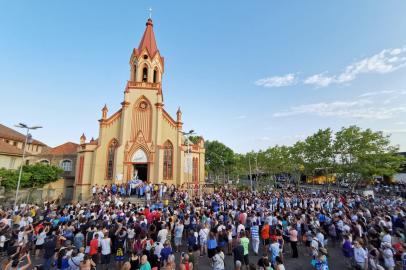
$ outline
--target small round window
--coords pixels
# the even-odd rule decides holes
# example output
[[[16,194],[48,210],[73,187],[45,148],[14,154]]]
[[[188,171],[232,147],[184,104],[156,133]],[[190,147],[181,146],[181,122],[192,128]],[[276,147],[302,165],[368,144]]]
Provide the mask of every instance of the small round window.
[[[144,111],[147,107],[148,106],[146,102],[144,101],[143,101],[139,104],[139,108],[142,109],[144,109]]]
[[[148,56],[146,55],[143,56],[144,59],[148,59]]]

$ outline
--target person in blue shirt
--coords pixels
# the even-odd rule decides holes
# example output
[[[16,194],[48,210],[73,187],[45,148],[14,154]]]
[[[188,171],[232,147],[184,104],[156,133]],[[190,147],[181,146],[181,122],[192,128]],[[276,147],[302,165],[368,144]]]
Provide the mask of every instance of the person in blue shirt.
[[[216,254],[217,242],[215,235],[216,234],[212,231],[210,231],[208,240],[207,241],[208,256],[210,259]]]
[[[113,194],[116,194],[117,190],[117,186],[114,184],[112,184],[111,190]]]
[[[169,239],[164,242],[164,249],[163,247],[160,253],[161,257],[161,263],[162,261],[165,266],[169,257],[173,252],[172,248],[171,247]]]
[[[195,237],[194,232],[195,231],[191,230],[189,232],[188,240],[187,238],[188,248],[193,248],[191,249],[195,250],[197,249],[197,245],[198,239]]]

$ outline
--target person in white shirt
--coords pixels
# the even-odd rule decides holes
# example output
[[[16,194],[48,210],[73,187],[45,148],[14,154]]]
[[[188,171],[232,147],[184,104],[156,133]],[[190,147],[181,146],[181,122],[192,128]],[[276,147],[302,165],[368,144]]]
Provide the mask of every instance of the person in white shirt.
[[[241,233],[241,231],[245,231],[245,227],[242,223],[239,223],[238,227],[237,225],[237,235],[238,239]]]
[[[158,236],[157,237],[158,241],[162,243],[162,244],[167,240],[168,230],[168,226],[169,225],[165,224],[164,228],[163,228],[158,232]]]
[[[84,255],[84,249],[85,248],[81,247],[78,254],[69,259],[68,263],[69,265],[69,269],[72,270],[79,270],[80,268],[80,262],[83,261]]]
[[[381,251],[382,251],[382,257],[383,255],[385,269],[390,270],[394,270],[395,266],[394,256],[394,252],[390,244],[386,242],[385,241],[382,245],[383,247]]]
[[[102,268],[105,267],[105,269],[108,269],[108,265],[110,264],[111,246],[111,240],[108,236],[107,233],[102,240],[101,238],[100,244],[101,248],[101,255],[102,253],[101,260]]]
[[[174,237],[175,248],[176,252],[179,252],[179,248],[182,243],[182,238],[183,234],[184,226],[182,221],[178,221],[174,229]]]
[[[48,227],[44,228],[46,229],[41,228],[38,233],[35,245],[36,245],[35,250],[35,257],[39,257],[39,254],[42,248],[45,241],[46,236],[48,229]]]
[[[392,242],[392,238],[387,228],[384,228],[384,236],[382,238],[382,246],[383,248],[383,244],[386,243],[390,244],[391,246]]]
[[[319,242],[320,247],[324,247],[324,244],[325,238],[322,232],[321,231],[317,231],[319,232],[316,234],[317,241]]]
[[[157,255],[157,256],[160,260],[161,256],[161,251],[164,247],[162,243],[161,242],[157,242],[155,243],[154,244],[154,254]]]
[[[5,238],[4,234],[1,234],[0,239],[0,252],[3,252],[4,251],[4,247],[6,240],[6,236]]]
[[[362,246],[360,242],[361,241],[354,241],[354,249],[353,247],[354,255],[354,260],[357,265],[362,269],[367,269],[368,261],[368,253]]]
[[[200,255],[202,256],[206,254],[207,254],[207,241],[210,230],[209,229],[207,223],[205,223],[203,227],[200,229],[199,234],[201,246]]]

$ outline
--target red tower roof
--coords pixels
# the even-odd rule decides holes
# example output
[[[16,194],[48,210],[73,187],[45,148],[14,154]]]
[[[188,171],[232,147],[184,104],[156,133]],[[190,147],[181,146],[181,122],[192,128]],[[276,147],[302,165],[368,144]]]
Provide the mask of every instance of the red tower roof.
[[[152,19],[148,18],[145,31],[138,48],[138,51],[140,54],[145,47],[152,58],[158,50],[156,43],[156,41],[153,29],[153,24]]]

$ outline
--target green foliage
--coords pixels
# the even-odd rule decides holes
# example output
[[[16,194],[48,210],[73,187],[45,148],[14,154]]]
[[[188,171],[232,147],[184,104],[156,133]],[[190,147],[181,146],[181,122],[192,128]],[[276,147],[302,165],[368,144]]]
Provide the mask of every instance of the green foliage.
[[[201,138],[202,140],[202,136],[190,136],[188,137],[190,141],[194,144],[197,144],[198,143]]]
[[[275,180],[276,175],[282,173],[289,173],[293,178],[294,182],[298,183],[302,174],[311,177],[318,171],[323,173],[327,176],[333,174],[338,175],[337,179],[345,179],[355,185],[359,180],[371,180],[375,176],[391,176],[397,172],[405,159],[396,153],[398,148],[390,145],[390,138],[381,132],[374,132],[369,129],[363,130],[355,125],[342,129],[334,134],[331,129],[318,130],[315,134],[309,136],[303,141],[298,141],[292,146],[273,146],[263,151],[256,152],[252,151],[245,154],[234,154],[232,150],[218,141],[206,141],[206,167],[208,172],[217,175],[227,172],[226,174],[249,175],[249,163],[251,163],[251,171],[254,175],[257,171],[268,176],[261,179],[269,184],[271,180]]]
[[[404,161],[403,157],[397,154],[398,148],[390,145],[390,141],[389,136],[385,136],[382,132],[374,132],[370,129],[362,130],[359,127],[351,126],[347,128],[343,128],[338,132],[337,132],[334,146],[337,160],[339,164],[336,167],[339,174],[354,184],[354,185],[361,180],[370,180],[375,176],[391,176],[397,172]]]
[[[216,141],[205,141],[205,150],[206,148],[205,158],[206,168],[208,172],[217,175],[224,174],[229,174],[235,170],[236,159],[233,150],[222,143],[215,140]]]
[[[322,169],[331,168],[333,163],[334,157],[334,149],[331,129],[327,129],[323,130],[319,130],[314,134],[309,136],[305,139],[303,147],[304,147],[304,165],[305,171],[307,175],[313,175],[316,169]]]
[[[56,166],[38,163],[31,165],[24,165],[20,184],[20,188],[24,188],[41,187],[46,184],[55,181],[59,178],[63,171],[63,170]],[[19,170],[10,170],[2,168],[0,171],[1,185],[5,187],[7,190],[11,190],[16,189],[19,175]]]

